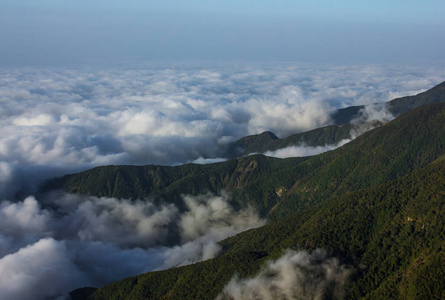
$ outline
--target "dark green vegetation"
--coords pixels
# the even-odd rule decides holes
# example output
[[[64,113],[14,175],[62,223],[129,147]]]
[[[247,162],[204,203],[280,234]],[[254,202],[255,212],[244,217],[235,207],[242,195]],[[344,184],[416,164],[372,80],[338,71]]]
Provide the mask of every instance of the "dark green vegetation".
[[[445,148],[445,111],[444,104],[436,104],[422,107],[407,113],[387,124],[362,135],[352,142],[333,151],[309,158],[274,159],[258,155],[240,158],[221,163],[208,165],[198,165],[190,164],[176,167],[154,166],[112,166],[100,167],[73,175],[68,175],[50,182],[44,189],[64,189],[68,191],[92,195],[122,198],[152,198],[176,204],[183,209],[181,194],[201,194],[208,191],[218,193],[224,188],[232,193],[232,203],[237,208],[251,205],[257,208],[261,215],[276,219],[292,213],[299,209],[312,207],[328,202],[330,197],[394,180],[430,163],[443,153]]]
[[[149,198],[157,202],[167,202],[176,204],[181,210],[185,207],[181,195],[186,194],[196,195],[208,192],[218,193],[223,189],[233,192],[233,205],[237,208],[244,207],[249,203],[255,205],[262,215],[266,215],[280,199],[273,186],[264,185],[263,182],[269,178],[271,174],[277,174],[296,166],[307,158],[290,159],[284,160],[257,155],[210,165],[202,165],[190,164],[174,167],[147,165],[149,166],[111,166],[99,167],[83,172],[63,177],[50,181],[42,190],[64,189],[71,193],[78,193],[91,195],[131,199],[140,199]]]
[[[222,242],[225,250],[224,254],[214,259],[188,266],[132,277],[103,287],[94,293],[90,299],[214,299],[234,273],[238,274],[242,277],[255,274],[267,259],[278,257],[287,248],[302,248],[313,249],[321,247],[328,249],[334,256],[342,258],[343,262],[354,266],[354,271],[346,288],[347,299],[443,299],[445,288],[445,243],[445,161],[442,160],[412,173],[395,181],[332,198],[330,203],[321,209],[315,209],[299,212],[263,227],[245,232]]]
[[[365,134],[340,149],[307,159],[294,159],[280,160],[255,156],[213,165],[200,166],[194,165],[175,167],[179,174],[191,182],[202,180],[212,167],[227,175],[231,169],[235,171],[226,182],[238,183],[225,186],[232,188],[236,194],[241,190],[251,202],[255,204],[255,189],[261,189],[262,193],[270,189],[276,196],[277,205],[271,211],[263,207],[263,211],[276,221],[258,229],[251,230],[221,242],[224,248],[224,254],[212,260],[184,267],[129,278],[101,288],[92,295],[92,299],[107,299],[178,298],[209,299],[216,296],[233,274],[244,276],[255,274],[267,259],[276,258],[287,248],[304,249],[324,248],[354,267],[355,271],[347,287],[348,298],[387,299],[441,299],[445,288],[444,266],[445,245],[445,104],[433,104],[416,109],[379,128]],[[120,169],[115,166],[96,169],[64,178],[61,183],[82,182],[81,178],[92,172],[99,181],[99,170]],[[148,167],[131,167],[142,172]]]
[[[319,146],[332,145],[336,144],[342,140],[351,138],[351,131],[355,130],[356,126],[349,124],[344,124],[342,125],[333,125],[324,127],[293,135],[286,138],[280,139],[270,132],[264,132],[260,134],[245,137],[230,145],[227,151],[220,156],[225,157],[236,157],[250,154],[251,153],[262,153],[292,146],[302,145],[303,144],[309,146]]]
[[[181,205],[181,193],[197,194],[209,191],[217,193],[224,188],[232,193],[234,206],[242,207],[250,203],[272,221],[268,225],[242,233],[221,242],[223,254],[211,260],[187,266],[132,277],[104,286],[92,294],[89,299],[214,299],[232,276],[237,273],[240,277],[254,276],[267,260],[279,257],[285,249],[309,249],[324,248],[354,270],[346,287],[346,297],[350,299],[445,299],[445,104],[430,104],[413,110],[382,126],[362,135],[350,143],[336,150],[313,157],[280,160],[257,155],[211,165],[188,165],[176,167],[144,166],[107,166],[64,177],[50,182],[45,189],[63,188],[69,191],[101,196],[132,198],[148,197]],[[268,133],[261,136],[266,141],[275,141],[273,134]],[[444,84],[440,84],[436,94],[444,94]]]

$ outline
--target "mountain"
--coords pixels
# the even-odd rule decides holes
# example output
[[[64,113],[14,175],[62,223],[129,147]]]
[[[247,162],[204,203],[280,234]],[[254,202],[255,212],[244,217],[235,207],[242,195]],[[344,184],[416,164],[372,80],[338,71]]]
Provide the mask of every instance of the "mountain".
[[[222,241],[223,253],[216,258],[187,266],[135,276],[104,286],[92,293],[94,289],[79,290],[74,293],[90,299],[179,299],[214,299],[235,274],[241,279],[256,276],[268,261],[279,258],[285,249],[314,251],[320,247],[349,271],[348,282],[343,286],[342,293],[347,299],[443,299],[445,295],[445,246],[445,103],[423,105],[401,115],[394,120],[368,132],[336,150],[312,157],[280,159],[254,155],[210,165],[189,164],[175,167],[153,166],[105,166],[51,180],[42,189],[42,193],[60,189],[74,193],[175,203],[181,209],[185,209],[181,194],[199,194],[209,191],[217,194],[224,188],[232,195],[231,204],[237,209],[252,205],[270,221],[269,225],[247,231]],[[278,140],[270,132],[262,136],[265,142]]]
[[[320,247],[328,249],[333,256],[338,257],[354,271],[345,292],[349,299],[443,299],[445,279],[445,249],[443,245],[445,228],[445,165],[443,161],[426,167],[398,180],[331,199],[331,204],[319,210],[313,210],[297,213],[269,225],[240,234],[221,243],[225,249],[224,254],[211,260],[183,267],[145,274],[125,279],[105,286],[96,291],[89,299],[214,299],[235,273],[240,277],[254,276],[267,259],[275,258],[281,254],[283,249],[290,248],[298,249],[302,247],[313,250]]]
[[[88,299],[214,299],[236,273],[239,278],[254,277],[268,260],[278,258],[287,249],[314,251],[318,248],[323,248],[350,271],[349,280],[344,287],[344,296],[349,299],[443,299],[445,295],[445,245],[445,104],[432,104],[415,109],[387,124],[369,132],[337,150],[300,161],[286,171],[286,176],[293,176],[288,182],[278,175],[280,171],[271,172],[271,181],[263,181],[263,185],[273,184],[280,179],[283,187],[288,186],[287,195],[277,204],[281,211],[279,218],[265,226],[247,231],[220,242],[224,250],[223,254],[213,259],[187,266],[135,276],[104,286],[93,293]],[[245,158],[251,162],[260,161],[259,157]],[[298,205],[300,201],[307,202],[304,206]]]
[[[343,124],[341,125],[332,125],[292,135],[286,138],[280,139],[271,132],[266,131],[260,134],[244,137],[229,145],[227,150],[218,156],[234,158],[247,155],[253,153],[263,153],[292,146],[304,145],[312,147],[330,145],[334,145],[343,140],[351,138],[351,132],[357,128],[357,126],[350,124]]]
[[[389,109],[392,114],[398,115],[420,106],[423,105],[433,103],[445,102],[445,81],[428,90],[415,96],[410,96],[394,99],[389,102]]]
[[[350,124],[355,119],[360,118],[361,113],[366,106],[353,106],[337,110],[332,116],[334,125],[324,127],[293,135],[286,138],[280,139],[270,132],[265,132],[260,134],[248,136],[240,139],[228,146],[227,150],[219,154],[220,157],[225,157],[234,158],[252,153],[263,153],[291,146],[297,146],[302,144],[313,147],[337,144],[342,140],[351,138],[351,133],[359,133],[359,124]],[[427,91],[416,95],[393,99],[387,103],[387,108],[390,113],[397,116],[422,105],[433,103],[445,102],[445,81]],[[382,124],[375,123],[368,127],[375,127]]]
[[[73,193],[122,198],[143,199],[148,198],[175,204],[184,209],[182,194],[196,195],[208,192],[219,193],[223,188],[232,193],[232,204],[237,208],[245,207],[249,204],[257,208],[261,215],[273,220],[289,214],[299,209],[318,204],[335,195],[339,195],[386,182],[402,177],[417,168],[426,166],[441,155],[445,147],[445,120],[440,113],[445,113],[444,104],[434,104],[421,107],[402,115],[393,121],[360,136],[353,141],[335,150],[314,157],[279,159],[254,155],[215,164],[201,165],[189,164],[175,167],[159,166],[108,166],[95,168],[87,171],[62,177],[51,181],[41,190],[46,191],[60,189]]]

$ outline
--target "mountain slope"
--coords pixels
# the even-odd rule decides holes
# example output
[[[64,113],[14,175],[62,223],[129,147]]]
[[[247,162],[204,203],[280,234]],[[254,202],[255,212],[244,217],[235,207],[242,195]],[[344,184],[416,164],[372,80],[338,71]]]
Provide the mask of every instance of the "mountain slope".
[[[366,106],[353,106],[337,110],[332,116],[334,125],[324,127],[293,135],[286,138],[280,139],[270,132],[266,132],[256,135],[247,136],[231,144],[225,152],[220,154],[221,157],[228,157],[232,158],[254,153],[262,153],[292,146],[297,146],[301,144],[314,147],[318,146],[333,145],[339,143],[342,139],[351,139],[351,133],[358,128],[351,123],[353,120],[360,117],[360,113]],[[427,91],[416,95],[393,99],[387,103],[388,111],[394,115],[397,116],[415,108],[427,104],[445,102],[445,81]],[[378,124],[373,124],[374,127]]]
[[[142,299],[147,297],[171,299],[180,298],[213,299],[236,272],[240,277],[254,276],[268,259],[279,257],[284,249],[310,249],[323,248],[354,270],[345,291],[348,298],[355,299],[397,298],[402,299],[443,299],[445,266],[441,263],[445,257],[445,104],[441,103],[419,107],[333,151],[309,158],[279,160],[256,155],[213,165],[190,165],[175,167],[148,166],[144,167],[113,166],[100,168],[64,177],[49,184],[47,188],[59,188],[91,194],[95,192],[111,193],[118,192],[125,197],[127,190],[138,191],[143,188],[144,182],[135,183],[136,178],[145,176],[148,183],[147,195],[173,201],[181,201],[169,197],[186,190],[198,193],[209,187],[215,190],[227,187],[233,194],[234,204],[241,206],[251,203],[255,205],[274,222],[263,227],[245,232],[221,242],[225,253],[215,259],[184,267],[132,277],[101,288],[93,294],[91,299]],[[130,185],[122,191],[116,181]],[[130,176],[124,181],[116,180]],[[94,184],[89,184],[92,177]]]
[[[414,96],[410,96],[398,98],[393,100],[389,101],[389,109],[392,114],[398,115],[420,106],[427,104],[434,103],[445,102],[445,82],[443,82],[426,91],[421,93]]]
[[[255,206],[263,216],[276,219],[306,207],[310,207],[325,202],[328,198],[393,180],[405,175],[417,168],[426,166],[445,152],[445,104],[432,104],[418,108],[403,115],[387,124],[362,135],[353,141],[335,150],[309,158],[291,158],[283,160],[256,155],[211,165],[186,165],[175,167],[149,166],[115,166],[101,167],[54,180],[47,185],[44,190],[59,189],[91,195],[124,198],[152,198],[176,204],[183,208],[181,194],[200,194],[209,191],[217,193],[224,189],[232,193],[232,204],[237,208],[244,207],[248,204]]]
[[[243,207],[247,205],[249,193],[244,193],[244,189],[253,190],[257,183],[267,180],[271,174],[282,172],[298,164],[308,158],[300,158],[284,160],[256,155],[224,162],[206,165],[189,164],[175,167],[149,165],[145,166],[109,166],[99,167],[79,173],[65,176],[50,181],[42,188],[42,192],[61,189],[71,193],[77,193],[101,197],[110,197],[130,199],[149,199],[156,202],[162,202],[175,203],[180,209],[184,208],[182,194],[188,194],[195,195],[209,192],[214,193],[220,193],[223,188],[234,193],[232,206]],[[270,186],[263,186],[254,190],[256,199],[254,204],[263,216],[278,202],[278,197]]]
[[[141,299],[145,298],[172,299],[185,298],[192,299],[213,299],[235,273],[242,277],[255,275],[267,258],[276,258],[285,248],[302,249],[326,248],[333,255],[354,269],[346,289],[347,298],[384,299],[439,299],[444,297],[445,266],[442,262],[445,255],[445,161],[441,160],[397,180],[337,197],[331,198],[330,204],[319,210],[309,210],[292,215],[263,227],[245,232],[221,242],[226,252],[217,258],[189,266],[136,276],[102,287],[92,295],[90,299]]]
[[[336,144],[342,140],[351,138],[351,131],[355,129],[356,126],[349,124],[345,124],[341,125],[332,125],[292,135],[286,138],[280,139],[270,132],[264,132],[260,134],[248,136],[241,139],[230,145],[226,151],[219,156],[226,157],[230,157],[234,158],[254,153],[262,153],[292,146],[302,145],[313,146],[311,147],[319,146],[332,145]]]

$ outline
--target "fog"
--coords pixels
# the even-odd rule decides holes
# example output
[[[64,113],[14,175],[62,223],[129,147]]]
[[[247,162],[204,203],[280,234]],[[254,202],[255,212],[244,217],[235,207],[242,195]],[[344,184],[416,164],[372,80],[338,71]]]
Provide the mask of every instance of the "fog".
[[[236,276],[226,285],[221,293],[217,298],[218,300],[229,299],[259,299],[257,300],[288,299],[343,299],[343,287],[351,271],[346,265],[342,265],[339,260],[333,257],[329,257],[324,250],[318,249],[311,253],[304,251],[288,251],[275,261],[269,261],[255,278],[240,279]]]
[[[48,208],[44,209],[33,195],[16,203],[3,201],[0,207],[0,289],[3,299],[42,299],[46,297],[63,295],[73,289],[85,286],[94,286],[99,287],[107,283],[152,270],[159,270],[212,258],[220,252],[219,240],[251,228],[266,224],[251,207],[236,212],[228,203],[229,197],[225,192],[219,196],[208,194],[195,197],[183,196],[187,211],[181,211],[173,204],[155,205],[150,201],[133,201],[121,199],[89,197],[58,193],[39,200],[44,201]]]

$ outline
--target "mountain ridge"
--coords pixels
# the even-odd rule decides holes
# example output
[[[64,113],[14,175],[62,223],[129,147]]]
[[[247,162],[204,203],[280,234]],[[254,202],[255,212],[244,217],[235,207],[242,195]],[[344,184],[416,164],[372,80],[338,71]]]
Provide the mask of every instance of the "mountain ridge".
[[[285,249],[313,251],[318,248],[322,248],[353,270],[345,287],[345,295],[350,299],[439,299],[444,297],[445,267],[441,262],[445,257],[445,143],[445,103],[434,103],[421,106],[402,114],[392,121],[363,134],[351,142],[335,150],[311,157],[280,159],[254,155],[210,165],[191,164],[174,167],[152,166],[113,166],[101,167],[55,179],[42,190],[46,192],[56,189],[96,196],[135,198],[143,197],[148,201],[167,201],[181,207],[181,193],[199,194],[208,191],[217,193],[226,188],[231,194],[231,204],[237,209],[252,205],[271,222],[267,225],[241,233],[220,242],[224,252],[213,259],[187,266],[130,277],[95,290],[86,290],[82,297],[94,291],[88,299],[141,299],[145,298],[170,299],[184,298],[203,299],[215,298],[235,273],[241,278],[254,277],[268,260],[279,258]],[[265,133],[264,140],[275,141],[273,133]]]
[[[280,139],[271,132],[265,132],[255,135],[246,136],[229,145],[227,150],[219,154],[219,156],[233,158],[254,153],[263,153],[287,147],[303,145],[313,147],[338,144],[340,141],[352,138],[351,134],[356,134],[360,132],[360,123],[358,120],[366,106],[362,105],[360,106],[352,106],[336,110],[337,111],[331,116],[334,124],[299,133]],[[411,96],[396,98],[385,103],[389,112],[397,116],[422,105],[432,103],[445,102],[445,81],[424,92]],[[383,123],[368,124],[368,128],[377,127]],[[270,139],[264,138],[266,133],[275,137]],[[357,120],[357,124],[352,124],[353,120]]]
[[[142,199],[149,198],[176,204],[179,208],[183,206],[181,195],[186,194],[196,195],[209,192],[218,193],[224,189],[232,194],[232,205],[239,209],[251,204],[259,211],[260,215],[275,219],[301,208],[321,201],[328,196],[364,188],[403,176],[418,167],[424,166],[440,156],[445,146],[445,121],[440,117],[440,112],[445,112],[445,103],[423,106],[400,116],[391,122],[366,133],[349,143],[335,150],[311,157],[279,159],[256,155],[249,156],[209,165],[199,165],[191,164],[174,167],[158,166],[109,166],[96,168],[50,181],[42,191],[62,189],[68,192],[90,195],[131,199]],[[376,149],[373,153],[362,149]],[[425,135],[421,129],[432,133]]]
[[[222,255],[210,260],[183,267],[149,273],[129,278],[105,286],[95,292],[89,299],[141,299],[145,297],[172,299],[186,297],[197,299],[213,299],[235,272],[242,278],[255,275],[267,260],[279,257],[284,249],[315,249],[321,247],[328,249],[331,256],[340,258],[346,265],[353,266],[354,271],[346,288],[348,298],[355,299],[397,298],[410,299],[431,299],[443,297],[444,293],[440,288],[445,282],[445,277],[427,276],[431,272],[444,275],[445,267],[438,261],[445,256],[443,244],[445,228],[445,161],[441,160],[427,166],[396,180],[333,198],[330,204],[321,209],[314,209],[301,211],[260,228],[250,230],[220,242],[225,251]]]

